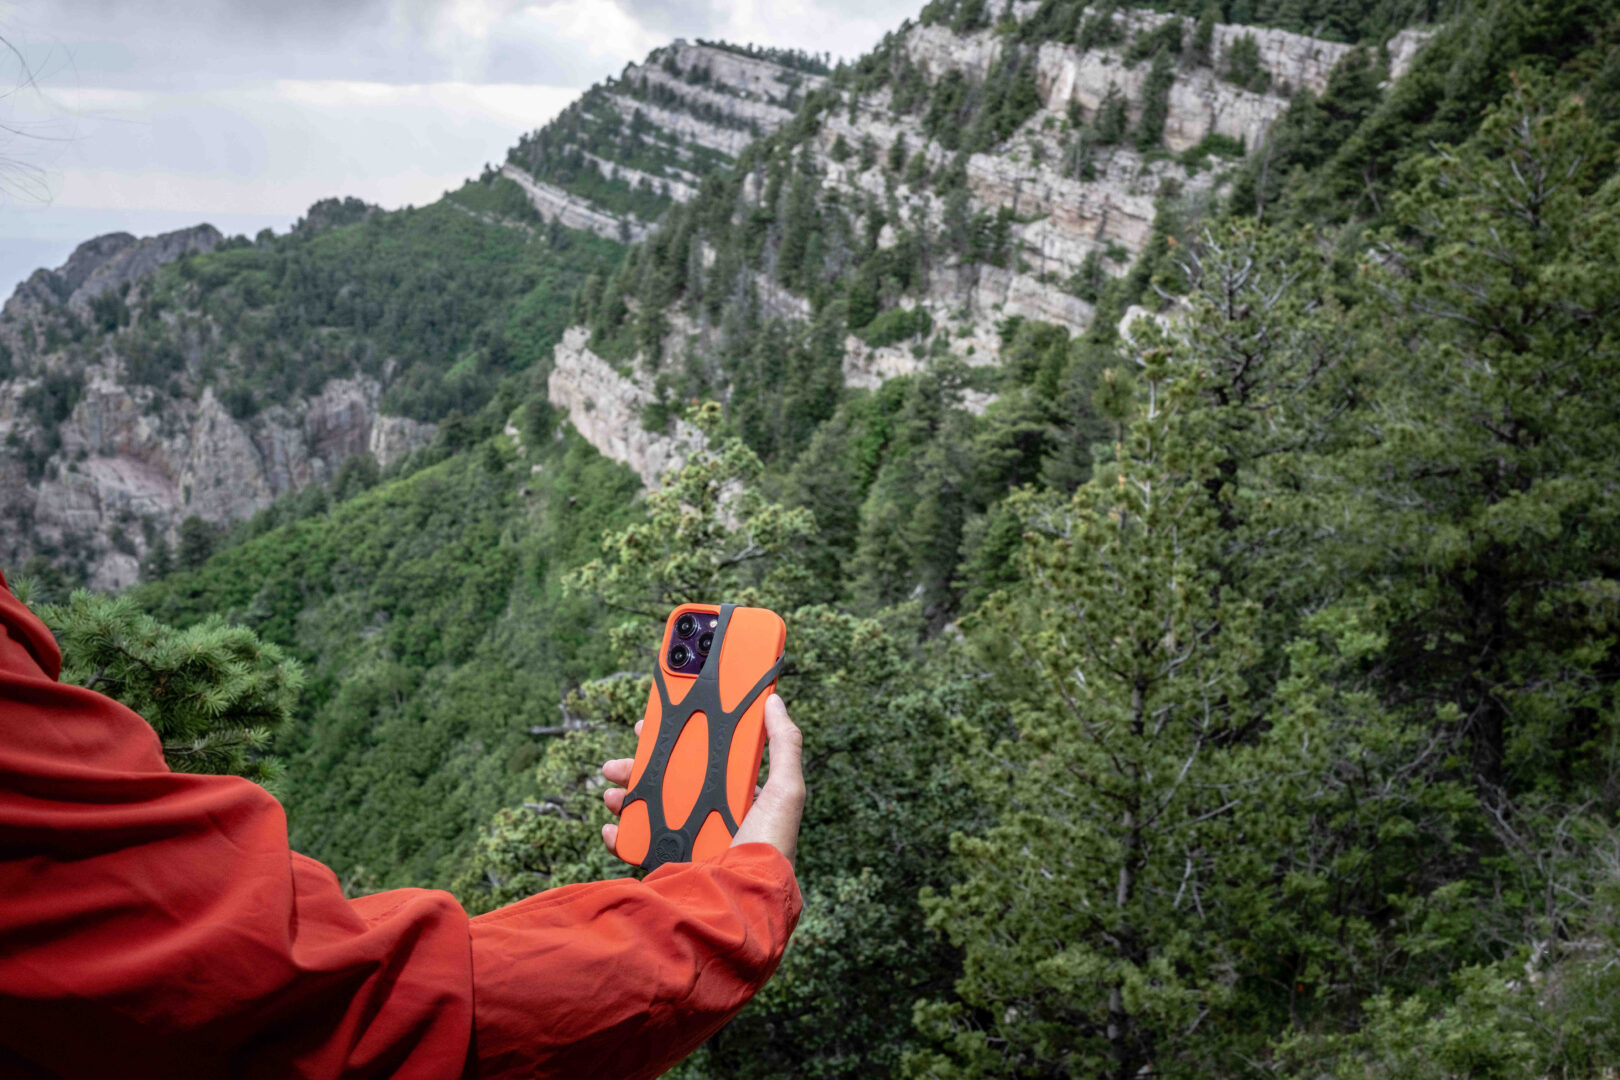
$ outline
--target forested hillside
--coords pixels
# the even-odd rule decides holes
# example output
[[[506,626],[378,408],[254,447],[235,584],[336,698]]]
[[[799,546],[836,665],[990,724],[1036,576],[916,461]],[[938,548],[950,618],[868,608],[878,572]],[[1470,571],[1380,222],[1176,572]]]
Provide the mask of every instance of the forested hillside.
[[[163,571],[181,545],[181,524],[189,520],[191,547],[205,554],[220,530],[311,484],[330,484],[350,460],[365,457],[371,470],[391,465],[432,439],[437,422],[482,408],[501,381],[538,363],[561,334],[567,297],[617,249],[611,241],[543,224],[514,182],[490,175],[425,208],[380,213],[354,199],[320,203],[288,234],[225,238],[208,226],[141,241],[122,233],[85,243],[60,271],[38,271],[5,306],[0,329],[0,557],[107,589],[137,581],[144,563]]]
[[[470,344],[421,341],[422,378],[395,382],[403,412],[438,425],[386,475],[360,466],[281,502],[127,594],[133,607],[182,629],[222,616],[303,665],[298,704],[271,744],[295,847],[328,862],[354,892],[405,884],[447,886],[473,911],[623,869],[600,847],[602,760],[630,752],[661,618],[676,603],[722,599],[773,606],[789,625],[782,693],[804,734],[809,798],[798,866],[806,914],[775,981],[679,1071],[686,1077],[1606,1077],[1620,1058],[1620,485],[1620,5],[1609,2],[1075,4],[936,0],[864,58],[829,68],[813,57],[677,45],[600,90],[514,151],[506,168],[420,215],[526,224],[579,285],[492,286],[450,317]],[[716,53],[796,74],[791,93],[710,92],[783,113],[687,183],[694,143],[642,135],[654,108],[745,131],[694,111]],[[261,274],[279,247],[240,247],[173,263],[138,298]],[[386,237],[381,214],[283,244],[322,265]],[[219,383],[263,409],[283,385],[245,369]],[[558,191],[612,221],[569,225]],[[483,381],[465,398],[444,397],[458,370]],[[303,327],[267,293],[263,317]],[[70,643],[84,613],[55,614]]]

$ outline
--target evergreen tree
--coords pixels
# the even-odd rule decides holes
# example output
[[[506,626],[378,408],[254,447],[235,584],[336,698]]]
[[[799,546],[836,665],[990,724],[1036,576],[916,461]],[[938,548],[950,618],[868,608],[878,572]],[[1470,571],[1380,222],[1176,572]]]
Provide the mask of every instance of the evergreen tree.
[[[1113,145],[1123,141],[1128,125],[1126,99],[1114,84],[1110,84],[1103,100],[1100,104],[1094,123],[1096,139],[1100,145]]]
[[[1400,200],[1396,212],[1417,243],[1386,236],[1382,250],[1401,269],[1381,280],[1399,335],[1388,334],[1380,438],[1355,456],[1359,472],[1347,477],[1363,500],[1375,545],[1390,554],[1399,586],[1390,597],[1392,655],[1411,658],[1391,673],[1395,694],[1414,681],[1442,690],[1449,711],[1435,718],[1468,753],[1470,773],[1487,805],[1538,797],[1539,777],[1591,778],[1609,775],[1609,711],[1592,695],[1615,674],[1605,617],[1591,606],[1620,579],[1612,556],[1620,540],[1605,492],[1620,418],[1620,385],[1613,377],[1620,318],[1608,288],[1620,251],[1620,194],[1600,129],[1582,103],[1528,78],[1488,118],[1477,138],[1423,162],[1418,188]]]
[[[178,567],[182,569],[195,569],[203,565],[212,553],[216,536],[215,529],[207,522],[194,514],[182,520],[179,530]]]
[[[158,733],[167,762],[174,771],[238,775],[269,784],[280,774],[280,762],[266,753],[272,736],[291,719],[303,681],[300,666],[246,628],[229,626],[217,615],[185,630],[173,629],[140,612],[129,598],[113,599],[78,590],[66,604],[42,606],[37,613],[59,640],[63,655],[62,680],[113,697],[143,717]]]
[[[1187,62],[1193,67],[1208,67],[1212,65],[1214,52],[1214,29],[1220,18],[1220,6],[1212,0],[1201,7],[1186,54]]]
[[[1227,49],[1224,76],[1234,84],[1257,93],[1269,88],[1271,78],[1269,70],[1262,63],[1259,45],[1253,34],[1245,33],[1234,41]]]
[[[1141,413],[1122,438],[1120,455],[1069,500],[1019,498],[1025,525],[1021,581],[972,621],[1009,708],[1005,727],[980,732],[967,773],[1000,820],[986,835],[958,841],[963,882],[927,903],[932,921],[965,953],[957,1003],[921,1007],[918,1022],[942,1044],[941,1052],[913,1059],[915,1074],[942,1076],[1104,1075],[1124,1080],[1143,1074],[1194,1075],[1207,1065],[1207,1050],[1187,1036],[1208,1021],[1220,1030],[1232,998],[1220,972],[1235,960],[1225,923],[1248,906],[1231,885],[1258,872],[1259,849],[1233,818],[1265,763],[1229,744],[1245,703],[1244,670],[1254,661],[1253,606],[1226,593],[1217,582],[1219,526],[1201,487],[1210,467],[1206,452],[1174,435],[1176,415],[1190,403],[1190,386],[1173,381],[1165,352],[1143,356]]]
[[[1151,68],[1143,84],[1141,108],[1134,135],[1135,146],[1140,150],[1148,150],[1161,144],[1169,109],[1169,94],[1175,78],[1172,56],[1168,48],[1160,48],[1154,55]]]
[[[174,570],[174,561],[172,549],[166,537],[159,535],[151,544],[141,569],[142,580],[159,580]]]

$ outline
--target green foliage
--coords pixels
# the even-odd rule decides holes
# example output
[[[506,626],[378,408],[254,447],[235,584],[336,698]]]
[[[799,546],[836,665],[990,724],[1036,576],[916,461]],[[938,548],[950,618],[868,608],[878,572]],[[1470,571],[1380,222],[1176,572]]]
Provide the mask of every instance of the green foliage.
[[[1242,182],[1234,196],[1235,208],[1315,222],[1371,221],[1386,224],[1394,195],[1415,180],[1415,166],[1436,144],[1465,142],[1484,114],[1512,90],[1516,76],[1531,72],[1553,79],[1561,92],[1613,101],[1613,43],[1620,29],[1612,5],[1561,0],[1489,0],[1477,4],[1466,16],[1448,21],[1414,60],[1411,70],[1383,96],[1377,91],[1380,65],[1355,52],[1340,65],[1352,67],[1338,84],[1285,120],[1286,130],[1273,133],[1275,152],[1253,154],[1256,176],[1247,192]]]
[[[1245,156],[1245,147],[1241,140],[1215,132],[1210,132],[1197,144],[1183,152],[1180,157],[1181,162],[1190,168],[1197,168],[1202,166],[1208,158],[1212,156],[1239,160]]]
[[[1111,83],[1098,110],[1094,124],[1095,136],[1099,144],[1107,146],[1116,144],[1122,141],[1126,133],[1128,123],[1126,99],[1116,86]]]
[[[1199,11],[1186,56],[1187,62],[1194,67],[1207,67],[1212,64],[1214,52],[1214,30],[1216,23],[1220,21],[1220,5],[1212,0],[1208,0]]]
[[[1223,76],[1229,81],[1245,89],[1258,93],[1263,92],[1270,87],[1271,73],[1263,64],[1258,43],[1252,34],[1244,34],[1235,40],[1227,49]]]
[[[1180,18],[1171,18],[1160,23],[1153,29],[1134,38],[1124,54],[1127,64],[1155,58],[1161,53],[1177,56],[1181,55],[1183,44],[1183,27]]]
[[[529,777],[544,742],[528,728],[551,726],[567,687],[612,669],[592,607],[563,593],[562,576],[588,557],[602,528],[625,519],[636,481],[621,467],[606,461],[574,437],[559,442],[548,434],[534,445],[521,476],[485,468],[482,439],[447,459],[225,549],[196,571],[174,573],[135,592],[137,602],[167,622],[189,626],[211,613],[226,613],[302,662],[310,675],[299,721],[277,737],[276,752],[291,765],[281,783],[294,845],[351,876],[363,868],[380,887],[455,880],[473,857],[478,837],[497,808],[514,804],[529,791]]]
[[[865,326],[860,335],[867,344],[876,347],[891,345],[908,339],[926,335],[932,330],[933,324],[932,318],[926,309],[919,307],[910,309],[897,308],[884,312],[872,320]]]
[[[274,785],[281,772],[281,762],[265,753],[273,735],[290,721],[304,680],[300,665],[251,631],[213,616],[182,631],[163,625],[141,612],[129,598],[112,599],[77,590],[65,605],[43,605],[36,612],[58,638],[63,654],[62,681],[86,687],[119,701],[143,717],[158,733],[168,765],[175,771],[235,775]]]
[[[1170,49],[1161,48],[1153,54],[1153,64],[1143,85],[1143,96],[1134,137],[1135,144],[1139,150],[1150,150],[1162,141],[1164,128],[1168,115],[1169,95],[1175,76]]]
[[[1219,587],[1220,534],[1203,484],[1214,464],[1207,449],[1177,438],[1177,420],[1195,386],[1175,386],[1162,352],[1143,356],[1142,404],[1120,457],[1067,501],[1022,500],[1015,506],[1031,534],[1023,546],[1021,589],[992,602],[972,621],[994,671],[1008,671],[1006,736],[978,733],[965,771],[979,780],[979,795],[1000,808],[1000,823],[982,837],[955,846],[967,876],[947,897],[929,898],[930,919],[966,951],[964,977],[956,984],[960,1004],[991,1020],[965,1028],[965,1013],[944,1005],[922,1009],[919,1022],[952,1048],[918,1070],[955,1075],[1003,1075],[1060,1069],[1132,1077],[1148,1064],[1170,1073],[1208,1053],[1185,1036],[1198,1016],[1225,1011],[1230,991],[1218,973],[1233,963],[1225,919],[1240,919],[1245,900],[1223,893],[1223,882],[1250,878],[1236,869],[1253,855],[1233,817],[1245,779],[1266,767],[1230,747],[1247,711],[1244,672],[1256,660],[1255,606]],[[993,1045],[1018,1046],[1015,1061],[996,1064]]]
[[[212,553],[215,541],[215,531],[212,526],[196,515],[192,515],[183,520],[179,528],[178,564],[181,569],[192,570],[200,568],[207,560]]]
[[[491,398],[501,377],[545,358],[567,323],[563,299],[618,248],[587,234],[533,228],[535,216],[513,181],[490,176],[426,208],[383,213],[358,202],[318,204],[295,231],[262,244],[224,247],[165,267],[144,285],[133,323],[123,314],[100,332],[124,359],[129,378],[167,393],[197,392],[210,383],[232,414],[245,419],[262,404],[317,393],[328,380],[364,374],[386,383],[385,411],[437,421],[455,408],[473,413]],[[37,409],[51,416],[43,430],[51,432],[70,409],[78,380],[64,372],[62,388],[47,379]]]

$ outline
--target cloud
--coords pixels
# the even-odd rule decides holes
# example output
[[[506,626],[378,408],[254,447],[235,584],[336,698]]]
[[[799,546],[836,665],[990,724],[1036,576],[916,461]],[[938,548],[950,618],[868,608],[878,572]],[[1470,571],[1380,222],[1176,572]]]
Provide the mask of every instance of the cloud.
[[[438,83],[406,85],[336,80],[280,80],[207,93],[82,89],[58,95],[77,121],[76,137],[55,147],[50,169],[60,177],[54,200],[59,206],[179,209],[189,204],[200,212],[289,213],[329,194],[353,194],[388,206],[429,201],[491,162],[498,162],[518,135],[560,111],[575,95],[573,88],[525,84]]]

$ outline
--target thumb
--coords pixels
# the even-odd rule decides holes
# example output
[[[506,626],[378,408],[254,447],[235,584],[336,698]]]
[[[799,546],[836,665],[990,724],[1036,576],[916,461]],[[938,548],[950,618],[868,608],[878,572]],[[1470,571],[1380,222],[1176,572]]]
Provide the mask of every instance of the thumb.
[[[769,771],[764,790],[783,796],[802,798],[804,789],[802,769],[802,734],[789,717],[785,705],[779,696],[773,693],[766,700],[764,721],[769,749]]]

